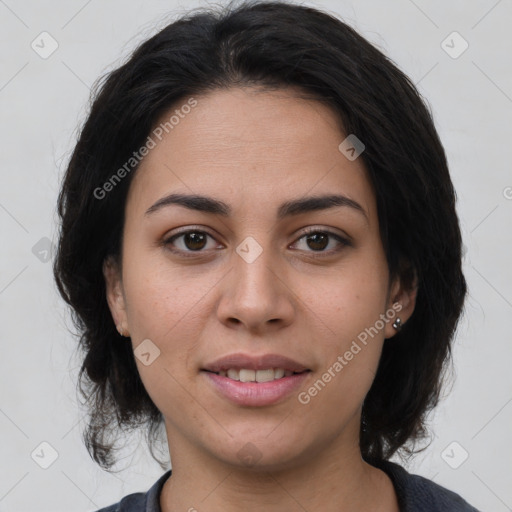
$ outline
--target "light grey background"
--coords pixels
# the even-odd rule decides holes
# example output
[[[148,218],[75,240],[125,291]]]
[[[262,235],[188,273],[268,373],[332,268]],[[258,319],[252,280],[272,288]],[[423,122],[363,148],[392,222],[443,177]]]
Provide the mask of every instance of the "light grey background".
[[[45,237],[56,242],[56,199],[61,176],[87,108],[90,87],[100,75],[122,63],[137,45],[185,10],[205,2],[93,0],[47,1],[0,0],[0,80],[1,150],[0,225],[1,229],[0,276],[1,393],[0,400],[0,512],[85,512],[115,502],[128,493],[147,490],[162,473],[136,436],[129,438],[125,456],[118,466],[130,468],[114,476],[102,471],[90,459],[80,439],[84,414],[76,400],[75,385],[80,362],[74,355],[76,340],[68,332],[69,316],[53,284],[50,262],[45,262]],[[411,77],[432,107],[437,128],[446,149],[459,200],[458,206],[466,249],[465,270],[470,292],[455,344],[456,377],[451,391],[430,419],[434,435],[430,448],[416,457],[408,469],[453,490],[482,511],[512,511],[512,346],[510,333],[512,306],[512,172],[512,98],[511,37],[512,5],[511,0],[453,1],[401,0],[311,1],[307,3],[336,13],[386,53]],[[39,44],[44,30],[59,43],[56,51],[44,60],[30,45]],[[43,469],[34,460],[50,462],[50,449],[41,443],[48,442],[59,455],[50,467]],[[470,45],[464,53],[453,59],[464,47],[464,39]],[[456,470],[451,467],[460,464],[466,450],[469,456]],[[47,38],[43,47],[51,48]]]

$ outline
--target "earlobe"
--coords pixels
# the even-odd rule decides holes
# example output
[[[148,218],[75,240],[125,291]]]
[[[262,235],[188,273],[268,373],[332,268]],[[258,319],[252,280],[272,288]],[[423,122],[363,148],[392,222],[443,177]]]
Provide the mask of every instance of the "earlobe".
[[[400,317],[397,317],[395,321],[392,323],[392,327],[397,331],[400,331],[402,327],[402,322]]]
[[[103,272],[106,288],[106,299],[114,322],[119,332],[124,336],[125,328],[124,326],[127,325],[126,308],[122,285],[122,281],[118,263],[111,257],[109,257],[104,260],[103,267]]]
[[[407,287],[405,287],[399,278],[392,285],[390,297],[390,303],[388,306],[388,311],[392,311],[393,320],[386,325],[385,330],[385,339],[390,338],[400,331],[412,315],[415,308],[417,292],[417,283],[416,279]]]

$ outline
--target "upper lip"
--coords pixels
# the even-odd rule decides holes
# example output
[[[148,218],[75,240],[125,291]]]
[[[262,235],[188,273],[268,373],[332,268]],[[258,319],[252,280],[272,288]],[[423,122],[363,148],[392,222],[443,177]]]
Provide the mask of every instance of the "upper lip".
[[[235,353],[219,358],[203,367],[202,369],[215,372],[225,371],[229,369],[242,369],[263,370],[273,368],[280,368],[291,371],[301,372],[309,369],[305,366],[287,357],[276,354],[251,355],[240,353]]]

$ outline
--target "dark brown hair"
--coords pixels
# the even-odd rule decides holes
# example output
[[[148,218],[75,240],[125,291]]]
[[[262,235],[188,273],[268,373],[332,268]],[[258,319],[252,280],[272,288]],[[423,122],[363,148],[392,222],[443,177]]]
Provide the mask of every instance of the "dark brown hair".
[[[438,403],[445,368],[451,357],[450,347],[466,294],[466,284],[461,268],[461,235],[455,207],[456,199],[443,149],[428,108],[413,84],[386,56],[339,19],[316,9],[280,2],[246,2],[239,5],[190,12],[169,25],[138,47],[126,63],[97,82],[90,112],[80,134],[66,172],[58,202],[61,229],[54,273],[59,292],[71,307],[84,356],[79,378],[81,392],[87,399],[91,418],[83,438],[92,457],[106,470],[114,464],[112,435],[119,427],[148,425],[147,434],[152,455],[152,438],[164,420],[140,380],[130,343],[118,335],[106,301],[102,264],[107,256],[119,257],[126,196],[136,168],[100,199],[96,192],[145,142],[158,118],[178,101],[220,88],[249,85],[272,88],[295,87],[329,105],[338,116],[347,134],[355,134],[367,146],[362,157],[375,192],[381,233],[391,276],[399,275],[412,286],[412,277],[416,275],[418,291],[415,311],[402,330],[385,343],[376,377],[363,405],[360,445],[364,459],[387,459],[397,451],[414,453],[408,445],[426,437],[425,414]]]

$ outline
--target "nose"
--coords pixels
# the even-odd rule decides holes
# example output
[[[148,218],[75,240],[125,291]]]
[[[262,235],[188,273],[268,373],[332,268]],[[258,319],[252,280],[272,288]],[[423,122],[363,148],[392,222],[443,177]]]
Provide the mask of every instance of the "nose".
[[[245,329],[253,334],[263,334],[268,331],[280,329],[292,323],[296,309],[295,304],[295,296],[288,281],[290,269],[286,267],[286,262],[273,253],[269,246],[263,250],[263,246],[250,241],[248,245],[241,244],[237,252],[233,254],[233,268],[222,282],[222,295],[217,310],[217,314],[220,321],[231,328]]]

